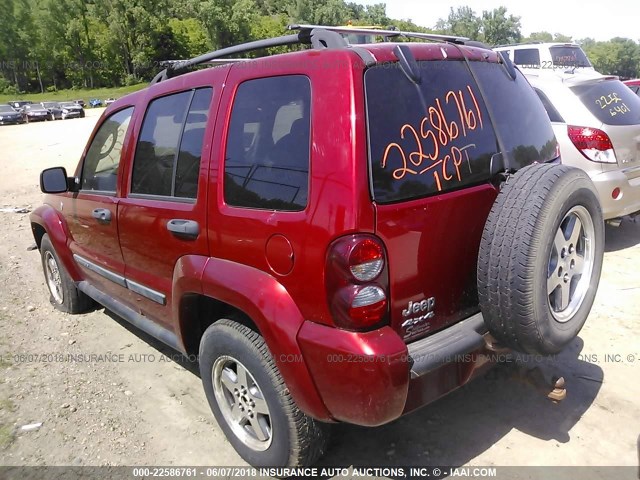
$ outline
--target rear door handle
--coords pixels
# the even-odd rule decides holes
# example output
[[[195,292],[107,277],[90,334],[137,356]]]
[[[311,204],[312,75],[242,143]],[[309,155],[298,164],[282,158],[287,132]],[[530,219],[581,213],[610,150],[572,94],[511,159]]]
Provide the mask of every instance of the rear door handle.
[[[108,223],[111,221],[111,217],[112,215],[110,210],[102,208],[97,208],[99,209],[94,209],[92,213],[93,218],[97,219],[100,222]]]
[[[167,226],[167,230],[174,234],[176,236],[181,237],[196,238],[199,234],[200,231],[198,223],[194,221],[181,219],[173,219],[168,221]]]

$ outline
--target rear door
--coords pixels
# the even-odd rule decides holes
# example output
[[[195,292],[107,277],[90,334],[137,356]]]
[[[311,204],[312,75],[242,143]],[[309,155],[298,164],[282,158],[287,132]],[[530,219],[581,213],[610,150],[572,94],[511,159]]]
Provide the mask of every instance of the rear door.
[[[125,274],[131,302],[140,313],[161,323],[171,330],[172,282],[176,262],[184,255],[208,255],[206,231],[206,218],[208,163],[213,127],[211,112],[218,93],[212,86],[203,86],[169,94],[150,100],[140,129],[125,198],[121,199],[118,216],[120,243],[125,264]]]
[[[86,277],[100,290],[115,297],[120,296],[125,290],[123,257],[119,246],[117,218],[119,199],[117,195],[121,158],[125,157],[129,141],[129,126],[134,107],[125,107],[106,118],[98,128],[87,150],[78,174],[80,191],[64,197],[60,205],[72,237],[70,248],[77,263],[81,266]]]
[[[548,161],[556,156],[556,141],[546,114],[539,100],[522,75],[512,80],[500,64],[473,61],[474,77],[464,61],[444,60],[419,62],[421,77],[419,85],[410,81],[400,68],[382,65],[369,69],[365,75],[373,196],[377,206],[377,233],[386,243],[389,259],[392,324],[407,341],[429,334],[478,312],[476,274],[478,250],[485,222],[496,196],[496,189],[489,183],[491,161],[505,163],[516,169],[537,161]]]

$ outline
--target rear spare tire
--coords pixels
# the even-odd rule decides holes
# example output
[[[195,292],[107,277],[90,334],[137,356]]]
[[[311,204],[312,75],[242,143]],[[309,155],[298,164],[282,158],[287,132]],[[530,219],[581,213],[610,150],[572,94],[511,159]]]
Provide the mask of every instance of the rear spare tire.
[[[504,345],[518,351],[533,354],[552,354],[558,352],[577,336],[584,324],[593,304],[601,273],[604,248],[604,222],[596,190],[587,174],[581,170],[560,165],[536,164],[524,168],[509,178],[499,194],[486,222],[482,237],[478,261],[478,289],[480,305],[485,322],[491,333]]]

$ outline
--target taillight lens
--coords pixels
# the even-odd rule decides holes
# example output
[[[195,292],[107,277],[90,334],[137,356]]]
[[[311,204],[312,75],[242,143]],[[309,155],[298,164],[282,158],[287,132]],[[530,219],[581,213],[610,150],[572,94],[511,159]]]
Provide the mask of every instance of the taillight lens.
[[[328,303],[335,323],[338,327],[354,330],[363,330],[379,327],[388,320],[388,278],[385,251],[381,241],[372,235],[350,235],[336,240],[328,250],[325,277]]]
[[[604,163],[617,163],[615,152],[611,141],[608,135],[603,131],[597,128],[573,126],[568,125],[568,136],[577,149],[588,159],[595,162]]]
[[[359,281],[371,281],[377,278],[382,271],[384,264],[384,253],[381,245],[377,242],[371,239],[364,239],[356,244],[352,250],[349,257],[349,268],[352,275]]]

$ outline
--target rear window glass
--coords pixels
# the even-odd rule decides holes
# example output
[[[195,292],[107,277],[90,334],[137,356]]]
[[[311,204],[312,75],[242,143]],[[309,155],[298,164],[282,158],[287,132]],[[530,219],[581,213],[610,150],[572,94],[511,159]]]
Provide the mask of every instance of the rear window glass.
[[[597,119],[607,125],[631,125],[640,124],[640,98],[636,95],[619,80],[608,80],[598,82],[585,84],[571,87],[578,96],[582,102]]]
[[[518,49],[514,50],[514,63],[523,67],[538,68],[540,67],[540,56],[539,51],[536,47],[536,49]]]
[[[483,89],[485,96],[485,100],[494,120],[494,128],[497,130],[505,150],[502,154],[510,168],[518,169],[535,162],[544,162],[554,159],[557,155],[557,142],[547,114],[540,100],[531,86],[520,72],[516,71],[516,79],[512,80],[501,65],[484,62],[470,62],[471,67]]]
[[[577,46],[550,46],[550,52],[554,66],[563,67],[590,67],[592,66],[583,50]]]
[[[494,129],[497,129],[505,149],[501,154],[511,167],[520,168],[536,161],[543,162],[554,158],[557,144],[546,113],[535,93],[521,74],[513,82],[502,66],[494,63],[471,62],[476,75],[483,87],[484,93],[491,104],[487,106],[465,62],[455,61],[418,61],[423,80],[420,85],[412,84],[396,64],[379,65],[368,70],[365,77],[369,133],[369,148],[374,198],[382,204],[441,193],[489,181],[492,157],[500,151]],[[488,107],[492,110],[495,124],[491,122]]]
[[[418,62],[423,80],[419,86],[408,80],[397,64],[384,64],[369,69],[365,76],[371,169],[373,178],[374,198],[382,204],[439,193],[486,181],[488,177],[491,158],[497,151],[496,139],[482,98],[464,62],[455,61]]]

